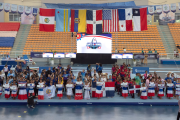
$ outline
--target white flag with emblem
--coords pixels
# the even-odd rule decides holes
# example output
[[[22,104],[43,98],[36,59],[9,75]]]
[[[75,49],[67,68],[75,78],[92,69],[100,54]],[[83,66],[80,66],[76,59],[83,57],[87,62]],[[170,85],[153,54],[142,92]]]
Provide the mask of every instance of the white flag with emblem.
[[[28,15],[31,13],[31,7],[25,6],[25,14]]]
[[[152,15],[154,14],[154,6],[149,6],[148,9],[149,14]]]
[[[10,4],[8,3],[4,3],[4,10],[5,12],[9,12],[10,10]]]
[[[163,12],[168,13],[170,10],[169,6],[170,5],[166,4],[164,5],[163,6]]]
[[[17,5],[15,4],[11,4],[11,12],[15,13],[16,11],[17,13]]]
[[[23,14],[24,10],[24,6],[20,5],[18,7],[18,12],[19,14]]]
[[[176,12],[176,3],[172,3],[171,6],[171,10],[172,12]]]
[[[159,14],[163,13],[162,12],[162,6],[160,5],[161,6],[156,6],[156,12]]]

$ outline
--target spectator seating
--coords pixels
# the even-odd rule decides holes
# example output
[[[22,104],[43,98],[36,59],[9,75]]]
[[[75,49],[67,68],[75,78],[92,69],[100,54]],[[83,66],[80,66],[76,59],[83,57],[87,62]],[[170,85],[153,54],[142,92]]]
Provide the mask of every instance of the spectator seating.
[[[158,53],[166,53],[165,49],[156,25],[148,25],[148,30],[144,31],[130,31],[114,32],[110,33],[112,34],[112,39],[113,43],[112,52],[115,52],[115,48],[117,47],[118,51],[122,53],[123,52],[123,48],[126,48],[127,53],[128,52],[137,53],[141,53],[143,47],[144,51],[148,52],[148,49],[151,49],[153,51],[155,49],[156,49]]]
[[[180,47],[180,23],[175,23],[171,24],[169,23],[168,25],[171,32],[171,34],[173,38],[176,45],[176,46],[179,45]],[[178,52],[180,52],[180,49],[178,49]]]
[[[0,22],[0,31],[18,31],[20,27],[20,23],[14,23],[4,22]]]
[[[40,32],[39,29],[39,25],[33,24],[35,25],[32,25],[28,36],[27,39],[24,49],[23,54],[30,54],[31,51],[38,52],[51,52],[51,50],[59,52],[76,52],[76,37],[72,38],[71,36],[71,32]]]
[[[14,44],[15,39],[18,31],[20,27],[20,23],[12,23],[0,22],[0,54],[9,54],[9,53],[11,50]]]

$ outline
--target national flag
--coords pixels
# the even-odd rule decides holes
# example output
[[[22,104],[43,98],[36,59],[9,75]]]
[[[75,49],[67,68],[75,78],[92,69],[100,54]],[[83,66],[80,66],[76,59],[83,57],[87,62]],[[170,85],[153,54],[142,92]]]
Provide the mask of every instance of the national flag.
[[[56,25],[56,31],[66,32],[70,31],[69,25],[70,21],[70,17],[71,11],[68,9],[56,9],[55,15]]]
[[[112,9],[114,10],[103,10],[103,32],[117,32],[118,30],[119,25],[118,21],[119,19],[118,14],[118,10],[116,9]]]
[[[71,10],[71,32],[86,32],[86,10]]]
[[[119,29],[120,27],[119,31],[132,31],[133,30],[132,23],[132,8],[129,8],[125,9],[118,9],[119,19],[119,27],[120,25]]]
[[[55,13],[55,9],[48,9],[40,8],[40,12],[39,23],[39,31],[52,32],[54,32],[54,27]]]
[[[95,97],[96,91],[96,82],[92,82],[92,86],[91,90],[92,92],[92,97]]]
[[[106,96],[107,97],[114,97],[115,91],[115,82],[105,82]]]
[[[87,14],[86,12],[87,18],[87,34],[102,34],[102,10],[87,10]]]
[[[134,31],[140,31],[147,30],[147,8],[142,8],[138,9],[133,9],[133,19],[134,27]]]

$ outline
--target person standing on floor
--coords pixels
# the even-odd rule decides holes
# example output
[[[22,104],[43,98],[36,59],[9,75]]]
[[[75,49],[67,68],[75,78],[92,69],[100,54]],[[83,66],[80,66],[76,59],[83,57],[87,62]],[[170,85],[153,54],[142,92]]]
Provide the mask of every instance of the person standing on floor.
[[[178,115],[177,116],[177,120],[179,120],[180,116],[180,98],[178,102],[179,108]]]
[[[8,70],[9,72],[8,67],[6,64],[3,69],[3,70],[5,74],[6,79],[7,81]]]

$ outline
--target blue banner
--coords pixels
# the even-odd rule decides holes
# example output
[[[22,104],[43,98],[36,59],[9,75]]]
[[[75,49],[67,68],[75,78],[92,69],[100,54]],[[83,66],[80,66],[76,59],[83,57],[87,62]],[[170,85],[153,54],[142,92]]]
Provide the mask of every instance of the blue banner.
[[[31,52],[31,58],[44,58],[42,57],[43,53],[41,52]]]
[[[141,73],[139,74],[144,74],[146,70],[148,74],[149,72],[149,67],[133,67],[132,74]]]
[[[45,69],[48,70],[49,70],[49,67],[39,67],[39,73],[43,72],[41,71]],[[52,71],[52,69],[54,67],[50,67]]]

